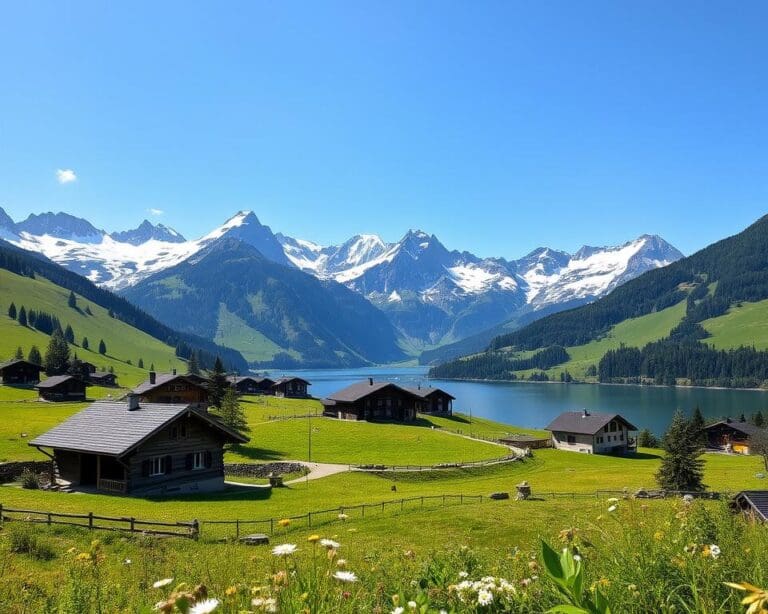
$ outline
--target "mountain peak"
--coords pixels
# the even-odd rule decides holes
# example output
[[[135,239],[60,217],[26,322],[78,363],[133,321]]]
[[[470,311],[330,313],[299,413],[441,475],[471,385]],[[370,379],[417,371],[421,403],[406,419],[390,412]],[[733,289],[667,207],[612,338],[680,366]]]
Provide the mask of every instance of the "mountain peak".
[[[126,243],[137,246],[152,240],[170,243],[182,243],[187,240],[179,233],[173,229],[161,224],[153,224],[145,218],[137,228],[130,230],[110,233],[110,237],[116,241]]]
[[[88,221],[63,212],[47,212],[39,214],[31,214],[23,221],[16,225],[17,231],[26,232],[32,235],[39,236],[48,235],[56,238],[70,240],[82,243],[100,243],[105,233],[101,230],[97,229]]]

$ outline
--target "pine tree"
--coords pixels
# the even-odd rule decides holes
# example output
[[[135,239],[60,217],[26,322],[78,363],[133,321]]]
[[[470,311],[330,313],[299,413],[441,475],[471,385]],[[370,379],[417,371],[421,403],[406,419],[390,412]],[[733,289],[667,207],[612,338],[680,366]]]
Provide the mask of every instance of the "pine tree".
[[[99,342],[98,349],[99,354],[104,355],[106,355],[107,351],[107,348],[105,343],[103,339],[102,338]]]
[[[221,359],[217,356],[212,370],[209,374],[208,383],[208,387],[209,403],[215,407],[221,407],[221,403],[229,385],[223,366]]]
[[[759,409],[753,416],[752,421],[755,426],[761,427],[765,426],[765,420],[763,415],[761,411]]]
[[[20,360],[24,358],[23,350],[21,346],[18,346],[16,350],[14,358]]]
[[[46,353],[43,365],[48,376],[66,373],[69,365],[70,351],[65,339],[60,331],[56,330],[51,336]]]
[[[27,314],[26,310],[24,306],[23,306],[19,309],[18,316],[18,321],[21,326],[27,326],[28,322],[27,318]]]
[[[86,305],[84,311],[87,315],[91,316],[93,315],[89,305]]]
[[[74,344],[75,337],[74,332],[71,326],[71,325],[68,324],[64,332],[64,336],[65,340],[69,343]]]
[[[8,309],[8,315],[10,318],[15,320],[17,317],[17,309],[15,305],[12,301]]]
[[[68,299],[68,306],[71,308],[76,308],[77,306],[76,297],[74,293],[71,290]]]
[[[151,371],[155,371],[155,368],[154,363],[151,363],[150,368],[149,370]]]
[[[83,349],[88,350],[89,348],[89,342],[87,337],[83,337],[83,339],[81,345]]]
[[[698,434],[699,438],[699,442],[701,446],[706,446],[706,435],[705,428],[706,424],[698,404],[694,409],[690,422],[693,432]]]
[[[192,351],[189,358],[188,365],[188,374],[195,375],[199,375],[200,373],[199,365],[196,351]]]
[[[222,399],[219,414],[221,421],[227,426],[241,434],[246,433],[250,431],[244,411],[238,400],[234,387],[228,386]]]
[[[741,423],[745,423],[746,422],[746,418],[744,413],[741,413],[739,420]]]
[[[42,357],[38,348],[36,345],[33,345],[30,350],[27,360],[32,363],[39,365],[42,365]]]
[[[138,368],[143,369],[144,369],[144,365],[143,358],[140,357],[137,364]]]
[[[703,469],[704,461],[700,458],[702,451],[699,435],[694,429],[691,421],[686,420],[682,412],[678,410],[674,415],[671,423],[662,441],[666,453],[662,458],[661,465],[656,475],[656,479],[662,489],[676,491],[700,491],[704,489],[703,481]]]
[[[651,448],[657,448],[659,444],[658,439],[648,430],[650,429],[644,428],[638,435],[638,442],[637,440],[638,447]]]

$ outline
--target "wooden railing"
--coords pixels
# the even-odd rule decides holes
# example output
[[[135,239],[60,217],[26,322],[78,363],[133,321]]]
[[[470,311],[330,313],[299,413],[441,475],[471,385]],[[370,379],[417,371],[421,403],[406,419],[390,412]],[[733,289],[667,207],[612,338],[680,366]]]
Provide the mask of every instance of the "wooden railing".
[[[120,480],[100,478],[97,485],[98,490],[108,492],[121,493],[125,493],[127,489],[127,482],[124,480]]]

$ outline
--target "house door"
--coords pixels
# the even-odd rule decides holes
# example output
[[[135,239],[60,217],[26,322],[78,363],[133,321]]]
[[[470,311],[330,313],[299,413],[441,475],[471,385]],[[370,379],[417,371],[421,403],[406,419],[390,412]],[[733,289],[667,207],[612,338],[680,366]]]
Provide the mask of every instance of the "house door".
[[[92,485],[96,485],[97,477],[97,456],[92,454],[80,454],[80,484],[85,486]]]

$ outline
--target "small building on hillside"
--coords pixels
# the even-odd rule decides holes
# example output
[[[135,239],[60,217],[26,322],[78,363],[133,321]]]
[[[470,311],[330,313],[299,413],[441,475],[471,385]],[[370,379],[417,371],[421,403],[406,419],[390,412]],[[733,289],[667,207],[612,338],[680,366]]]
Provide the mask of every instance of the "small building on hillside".
[[[99,371],[89,372],[86,378],[91,384],[104,387],[117,387],[117,376],[113,373]]]
[[[30,386],[36,384],[40,381],[40,372],[44,369],[41,366],[23,359],[14,359],[0,364],[0,382],[5,385],[16,386]]]
[[[729,504],[732,510],[741,512],[764,523],[768,521],[768,490],[749,490],[747,491],[742,491],[735,495]]]
[[[84,376],[97,372],[97,366],[92,363],[85,361],[81,361],[80,364],[81,369]]]
[[[416,420],[417,406],[424,401],[421,397],[406,389],[390,382],[376,382],[371,377],[364,382],[356,383],[334,393],[322,400],[325,416],[351,420],[392,420],[404,422],[410,422]]]
[[[49,377],[39,383],[35,386],[39,393],[40,398],[44,400],[56,402],[69,401],[84,401],[86,398],[86,387],[89,385],[81,378],[69,375],[59,375]]]
[[[238,394],[243,394],[258,395],[256,394],[267,395],[274,394],[273,386],[276,382],[268,377],[250,376],[230,376],[229,379]]]
[[[745,454],[749,454],[751,438],[760,433],[766,432],[764,428],[755,425],[747,422],[733,421],[729,418],[708,425],[704,427],[708,447],[724,451]]]
[[[157,373],[150,371],[148,379],[133,390],[143,403],[172,403],[176,404],[180,403],[195,404],[206,407],[208,403],[208,390],[202,379],[197,376],[178,375],[174,369],[171,373]]]
[[[452,415],[452,402],[456,398],[439,388],[429,387],[424,388],[420,387],[402,387],[420,398],[421,402],[417,404],[417,412],[437,415],[448,416]]]
[[[557,449],[587,453],[624,455],[636,451],[636,438],[631,436],[630,432],[639,430],[619,414],[611,413],[594,413],[584,410],[565,412],[561,414],[547,426],[546,430],[551,432],[552,444]]]
[[[228,443],[246,443],[248,439],[224,425],[195,404],[142,404],[136,395],[129,395],[127,402],[97,402],[31,441],[29,445],[37,448],[53,459],[57,478],[76,486],[90,488],[105,492],[146,496],[209,492],[224,489],[223,447]]]
[[[283,377],[274,382],[271,387],[276,397],[297,398],[308,398],[308,388],[312,383],[298,377]]]

